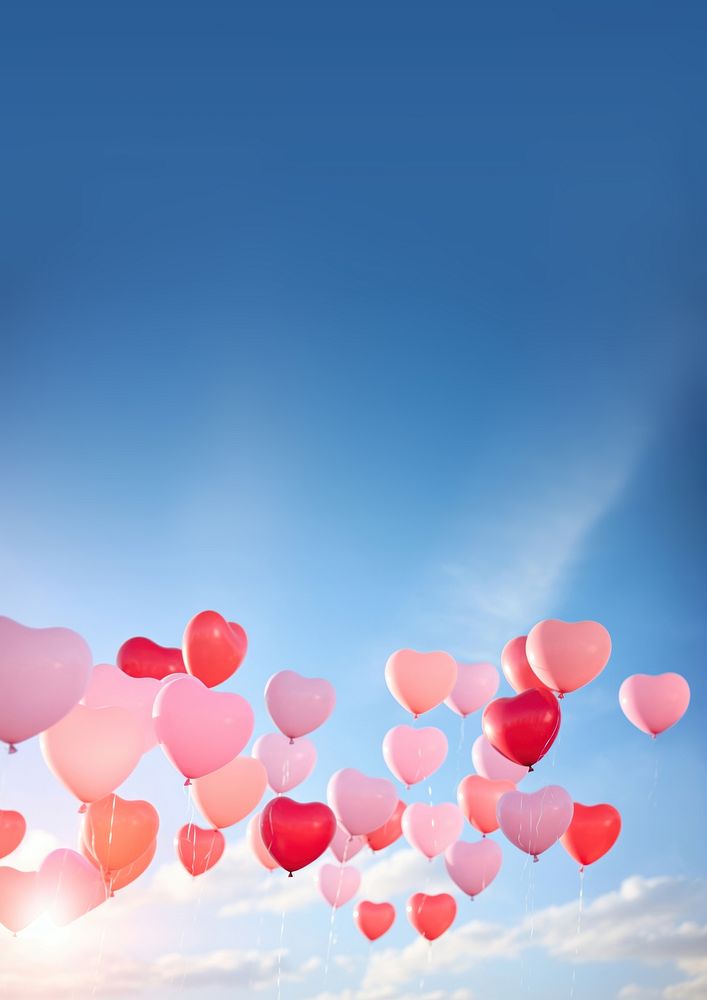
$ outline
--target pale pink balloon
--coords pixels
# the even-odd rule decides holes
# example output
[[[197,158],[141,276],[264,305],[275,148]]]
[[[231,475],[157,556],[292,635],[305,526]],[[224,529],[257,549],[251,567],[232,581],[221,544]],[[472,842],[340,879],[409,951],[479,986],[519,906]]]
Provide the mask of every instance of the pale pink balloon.
[[[21,871],[9,866],[0,866],[0,923],[15,934],[20,932],[37,918],[44,911],[44,903],[38,871]]]
[[[153,718],[157,737],[166,756],[188,780],[201,777],[222,767],[237,756],[243,749],[252,735],[254,724],[254,715],[249,703],[238,694],[213,690],[191,675],[179,675],[170,680],[158,694],[153,707]]]
[[[464,819],[462,812],[457,806],[451,803],[442,803],[434,806],[422,803],[413,803],[406,808],[402,818],[402,831],[409,844],[430,859],[444,852],[461,835]]]
[[[36,629],[24,626],[8,617],[0,617],[0,740],[9,744],[11,753],[15,749],[14,745],[43,731],[62,719],[78,702],[86,690],[92,665],[91,651],[83,638],[75,632],[64,628]]]
[[[262,735],[256,741],[251,752],[253,757],[261,761],[267,772],[269,786],[277,793],[284,793],[302,783],[312,772],[316,764],[317,754],[314,744],[305,738],[300,738],[294,744],[285,734],[272,732]]]
[[[206,820],[214,827],[220,829],[234,825],[255,809],[261,800],[266,788],[267,780],[266,769],[260,760],[245,756],[237,756],[222,767],[201,777],[194,779],[191,785],[191,793],[195,803]]]
[[[268,870],[272,871],[280,867],[277,861],[274,860],[267,849],[260,833],[260,814],[255,814],[248,822],[246,834],[246,839],[253,854],[260,864]]]
[[[498,803],[497,812],[500,827],[507,839],[521,850],[533,856],[534,860],[538,860],[538,856],[557,842],[567,829],[572,819],[574,806],[571,796],[562,787],[549,785],[544,787],[533,793],[523,793],[519,791],[510,791],[503,795]]]
[[[349,902],[359,889],[361,879],[361,875],[358,869],[352,866],[345,867],[325,864],[320,867],[316,875],[316,882],[320,892],[324,898],[332,907],[337,908]]]
[[[508,780],[516,783],[524,778],[529,772],[529,768],[511,761],[494,748],[483,734],[477,738],[472,746],[471,756],[473,765],[477,773],[483,777],[493,780]]]
[[[395,777],[408,787],[430,776],[441,766],[447,756],[448,744],[445,734],[436,727],[430,727],[418,729],[405,725],[399,725],[389,730],[383,739],[382,750],[386,764]]]
[[[121,707],[91,708],[78,703],[70,713],[40,736],[40,747],[47,766],[65,787],[82,803],[92,803],[108,795],[121,785],[133,771],[142,756],[144,743],[141,727],[131,712]]]
[[[539,622],[529,632],[526,642],[526,655],[532,670],[545,685],[561,694],[571,692],[589,683],[604,669],[611,655],[611,638],[605,627],[593,621],[567,622],[549,619]]]
[[[445,652],[438,652],[423,653],[408,649],[401,649],[390,655],[385,668],[385,678],[387,686],[396,700],[416,718],[420,715],[442,703],[452,692],[457,680],[458,670],[457,663],[451,655]]]
[[[383,826],[394,813],[398,799],[395,787],[390,780],[370,778],[353,768],[346,768],[336,772],[329,780],[327,788],[327,801],[339,821],[351,835],[366,835]]]
[[[458,841],[450,846],[445,853],[445,867],[450,877],[463,892],[473,898],[486,888],[497,876],[502,864],[502,851],[500,845],[492,839],[487,838],[471,843]]]
[[[330,847],[332,852],[340,863],[344,863],[353,859],[367,844],[367,840],[363,837],[350,835],[346,829],[338,823],[335,835]]]
[[[99,869],[74,850],[68,849],[58,849],[46,856],[39,869],[39,878],[41,889],[47,910],[55,923],[60,926],[64,926],[101,904],[109,895],[105,880]]]
[[[292,740],[312,732],[324,723],[330,716],[335,706],[336,699],[334,687],[325,679],[305,677],[293,671],[286,670],[273,675],[267,683],[264,694],[267,709],[276,726],[286,736]]]
[[[654,737],[663,732],[678,722],[686,712],[690,701],[690,688],[686,678],[676,673],[665,673],[658,675],[635,674],[624,680],[619,691],[619,703],[626,717],[640,730]]]
[[[160,681],[152,678],[135,678],[125,673],[117,667],[109,664],[97,664],[91,672],[88,687],[82,699],[82,703],[90,708],[113,707],[125,708],[134,715],[142,731],[145,752],[158,745],[152,717],[153,702],[161,689]]]
[[[445,700],[445,704],[460,716],[465,717],[481,708],[494,697],[498,689],[500,681],[499,672],[493,664],[486,662],[468,663],[457,663],[458,671],[456,683],[451,693]]]

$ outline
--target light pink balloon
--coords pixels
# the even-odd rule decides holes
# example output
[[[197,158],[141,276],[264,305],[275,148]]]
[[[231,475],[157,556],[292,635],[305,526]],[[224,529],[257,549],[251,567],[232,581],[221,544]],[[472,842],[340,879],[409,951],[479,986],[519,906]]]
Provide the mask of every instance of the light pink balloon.
[[[332,852],[340,863],[344,863],[350,861],[367,845],[367,841],[364,837],[358,836],[351,836],[346,829],[338,823],[335,835],[330,847]]]
[[[493,664],[485,662],[467,664],[457,663],[458,671],[456,683],[451,693],[445,700],[445,704],[460,716],[465,717],[481,708],[494,697],[499,687],[500,679],[498,671]]]
[[[292,743],[289,738],[281,733],[272,733],[263,734],[256,741],[252,749],[252,756],[260,761],[266,769],[270,788],[277,793],[284,793],[302,783],[312,772],[316,764],[317,754],[314,744],[305,738],[298,739],[296,743]]]
[[[353,768],[346,768],[336,772],[329,780],[327,788],[327,801],[340,823],[353,835],[366,835],[383,826],[394,813],[398,799],[395,787],[390,780],[370,778]]]
[[[571,796],[562,787],[549,785],[544,787],[533,793],[524,793],[517,791],[506,792],[498,802],[497,813],[500,827],[507,839],[521,850],[534,856],[534,860],[538,860],[538,856],[558,841],[567,829],[572,819],[574,806]]]
[[[361,882],[361,874],[357,868],[350,866],[345,867],[328,864],[323,864],[316,875],[316,881],[320,892],[326,901],[333,907],[338,908],[351,900],[358,890]]]
[[[486,838],[472,843],[458,841],[450,846],[445,853],[445,867],[450,877],[463,892],[473,898],[489,885],[497,875],[502,865],[502,851],[500,845],[492,839]]]
[[[40,736],[40,747],[47,766],[65,787],[82,803],[92,803],[110,794],[131,774],[142,756],[144,746],[143,735],[139,724],[131,712],[121,707],[91,708],[78,703],[70,713]]]
[[[532,670],[543,683],[551,689],[562,694],[571,692],[589,683],[604,669],[611,655],[611,638],[605,627],[593,621],[567,622],[549,619],[539,622],[530,631],[526,640],[526,655]]]
[[[483,777],[493,780],[509,780],[516,783],[524,778],[529,773],[529,768],[511,761],[494,748],[483,734],[477,738],[472,746],[471,756],[473,765],[477,773]]]
[[[109,894],[105,881],[99,869],[74,850],[68,849],[58,849],[46,856],[39,869],[39,880],[46,907],[54,922],[60,926],[64,926],[104,902]]]
[[[330,716],[335,706],[336,697],[334,688],[327,680],[319,678],[307,678],[293,671],[286,670],[273,675],[267,683],[264,694],[267,709],[275,724],[282,733],[292,740],[312,732],[324,723]]]
[[[401,649],[390,655],[385,668],[385,679],[390,692],[399,703],[416,718],[420,715],[442,703],[451,693],[456,683],[458,670],[457,663],[449,653],[439,651],[427,653],[423,653],[408,649]]]
[[[113,707],[125,708],[134,715],[142,731],[145,752],[158,744],[152,717],[153,702],[161,688],[160,681],[152,678],[135,678],[125,673],[117,667],[109,664],[97,664],[91,672],[88,687],[81,702],[90,708]]]
[[[64,628],[36,629],[24,626],[8,617],[0,617],[0,739],[9,744],[12,752],[15,744],[38,734],[62,719],[77,703],[86,689],[92,664],[91,652],[83,638],[75,632]]]
[[[402,831],[411,846],[430,859],[444,852],[461,835],[464,819],[462,812],[457,806],[451,803],[442,803],[438,805],[430,805],[422,803],[413,803],[406,808],[402,818]]]
[[[210,689],[192,675],[177,676],[162,688],[154,702],[153,715],[157,737],[166,756],[187,779],[198,778],[217,770],[235,758],[245,746],[252,735],[254,724],[253,712],[248,702],[238,694]]]
[[[448,743],[445,734],[437,728],[429,727],[418,729],[405,725],[399,725],[389,730],[385,736],[382,745],[383,757],[390,771],[408,788],[433,774],[442,764],[447,757]]]
[[[624,680],[619,691],[619,703],[626,717],[640,730],[654,737],[672,726],[680,720],[687,710],[690,700],[690,688],[686,678],[676,673],[665,673],[658,675],[635,674]]]
[[[191,795],[200,812],[211,826],[218,829],[229,827],[239,822],[259,804],[266,789],[267,781],[266,769],[260,760],[247,756],[237,756],[222,767],[201,777],[195,778],[191,785]]]
[[[260,833],[260,815],[259,813],[250,818],[247,826],[246,837],[248,843],[253,854],[260,864],[271,872],[280,867],[277,861],[274,860],[267,849]]]

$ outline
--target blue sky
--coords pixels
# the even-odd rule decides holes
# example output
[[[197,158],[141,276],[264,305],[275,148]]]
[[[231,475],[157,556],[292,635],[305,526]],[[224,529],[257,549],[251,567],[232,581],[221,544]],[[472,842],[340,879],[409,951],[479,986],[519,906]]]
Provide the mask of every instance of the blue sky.
[[[703,902],[705,563],[704,383],[705,169],[705,10],[696,4],[495,5],[263,6],[94,5],[20,5],[5,13],[0,49],[3,89],[2,328],[0,610],[28,624],[73,626],[88,639],[97,662],[109,660],[130,634],[176,645],[191,614],[211,606],[247,627],[252,650],[230,687],[249,696],[265,731],[262,689],[271,672],[286,668],[331,678],[339,694],[338,711],[316,738],[320,764],[297,797],[321,796],[330,772],[346,764],[384,775],[379,743],[388,728],[407,719],[385,689],[382,667],[395,647],[445,648],[461,659],[498,659],[503,643],[544,617],[597,618],[613,633],[614,656],[598,683],[567,700],[561,741],[533,782],[563,783],[579,801],[612,801],[624,814],[625,830],[614,852],[590,871],[574,996],[647,1000],[704,996],[707,969],[696,960],[707,934]],[[342,909],[326,975],[329,910],[304,890],[285,929],[285,997],[370,997],[392,968],[411,971],[387,996],[570,996],[574,945],[564,954],[556,929],[576,921],[577,873],[560,848],[533,869],[508,845],[498,882],[475,905],[473,930],[462,900],[458,935],[421,976],[405,919],[369,954]],[[280,943],[280,911],[219,916],[223,907],[265,890],[240,850],[244,830],[230,831],[231,856],[204,880],[200,900],[169,891],[172,834],[188,815],[180,782],[155,749],[124,786],[124,795],[154,800],[163,819],[159,859],[133,893],[86,918],[72,947],[99,960],[87,984],[100,995],[111,976],[126,996],[227,995],[246,967],[245,993],[275,997],[273,957]],[[628,673],[674,670],[688,676],[694,697],[688,717],[654,747],[619,715],[615,692]],[[23,807],[32,827],[73,845],[76,804],[50,778],[34,745],[2,766],[3,808]],[[450,761],[431,781],[435,800],[448,800],[468,760],[479,719],[470,720],[458,755],[459,719],[441,708],[429,718],[450,734]],[[22,954],[0,947],[17,996],[32,995]],[[429,877],[400,853],[397,904]],[[137,897],[149,939],[132,915]]]

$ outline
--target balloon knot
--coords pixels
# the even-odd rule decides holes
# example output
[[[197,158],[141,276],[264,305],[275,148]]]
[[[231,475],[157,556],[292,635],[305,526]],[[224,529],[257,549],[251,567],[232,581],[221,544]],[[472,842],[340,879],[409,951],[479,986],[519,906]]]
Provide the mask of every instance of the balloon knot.
[[[186,778],[185,783],[184,781],[184,786],[190,786],[192,783],[190,778]]]
[[[557,696],[559,700],[563,700],[564,698],[564,693],[562,692],[558,692]]]
[[[585,869],[585,867],[584,865],[580,865],[579,869],[579,873],[581,874],[584,873]]]
[[[114,890],[112,889],[111,888],[110,897],[110,898],[114,898],[115,894]]]
[[[534,768],[531,764],[528,769],[529,773],[532,772],[534,772]]]
[[[534,855],[533,856],[533,862],[536,863],[539,861],[539,858],[537,854],[536,854]]]
[[[87,807],[85,803],[82,803],[79,808],[78,811],[79,814],[85,814],[87,811]]]
[[[656,740],[657,736],[657,734],[655,733],[651,733],[651,738],[654,740]],[[12,749],[8,752],[14,752]]]
[[[291,872],[288,873],[288,878],[292,878],[293,877],[293,873]]]
[[[15,743],[10,743],[8,747],[8,754],[14,754],[18,752],[17,747],[13,744]]]
[[[290,737],[289,742],[290,745],[294,745],[295,741],[294,738]]]

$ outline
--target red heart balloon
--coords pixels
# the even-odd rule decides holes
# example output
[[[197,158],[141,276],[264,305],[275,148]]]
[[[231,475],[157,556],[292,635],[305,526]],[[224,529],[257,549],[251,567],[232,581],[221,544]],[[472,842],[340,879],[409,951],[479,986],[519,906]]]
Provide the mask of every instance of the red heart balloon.
[[[159,680],[174,674],[185,673],[186,669],[180,649],[161,646],[147,638],[141,637],[133,637],[124,642],[118,651],[116,658],[116,664],[125,673],[134,678],[151,678]]]
[[[485,836],[499,828],[499,824],[496,814],[496,807],[501,796],[507,792],[516,790],[515,784],[509,780],[492,780],[476,775],[468,775],[460,782],[457,792],[458,805],[471,825]]]
[[[291,877],[293,871],[306,867],[322,855],[330,845],[336,832],[336,817],[327,805],[318,802],[302,804],[281,795],[270,801],[263,810],[260,817],[260,830],[262,839],[268,851],[281,867],[288,871]]]
[[[20,844],[26,832],[26,823],[24,817],[19,812],[12,810],[0,810],[0,859],[13,852]]]
[[[456,917],[457,907],[455,900],[451,895],[444,893],[437,895],[429,895],[419,892],[412,895],[408,901],[406,910],[408,918],[412,926],[425,938],[430,941],[437,939],[450,927]]]
[[[35,871],[20,871],[10,867],[0,867],[0,922],[15,934],[25,928],[37,918],[45,907],[39,873]]]
[[[225,846],[225,839],[220,830],[200,828],[194,824],[190,823],[183,826],[178,832],[175,838],[175,846],[180,862],[193,877],[202,874],[215,865],[222,856]]]
[[[530,689],[514,697],[496,699],[487,706],[482,717],[482,730],[487,739],[502,755],[518,764],[530,767],[543,757],[554,741],[559,731],[561,717],[559,703],[552,693],[537,689]]]
[[[534,688],[541,690],[552,691],[537,676],[533,671],[526,654],[526,642],[527,636],[523,635],[510,640],[504,647],[501,654],[501,665],[504,675],[512,688],[518,693]]]
[[[373,851],[379,851],[390,845],[399,839],[402,834],[402,817],[407,804],[399,800],[393,814],[387,822],[366,836],[369,845]]]
[[[208,687],[214,687],[226,680],[240,667],[246,655],[248,643],[244,629],[236,623],[227,621],[215,611],[203,611],[192,618],[187,625],[183,637],[182,649],[187,671],[200,680]]]
[[[615,843],[621,831],[621,817],[619,811],[611,805],[603,804],[588,806],[575,802],[572,821],[560,841],[565,849],[582,868],[595,862],[607,853]]]
[[[395,907],[390,902],[376,903],[369,901],[361,901],[356,905],[353,915],[356,925],[361,932],[371,941],[377,940],[389,930],[395,919],[396,914]]]

